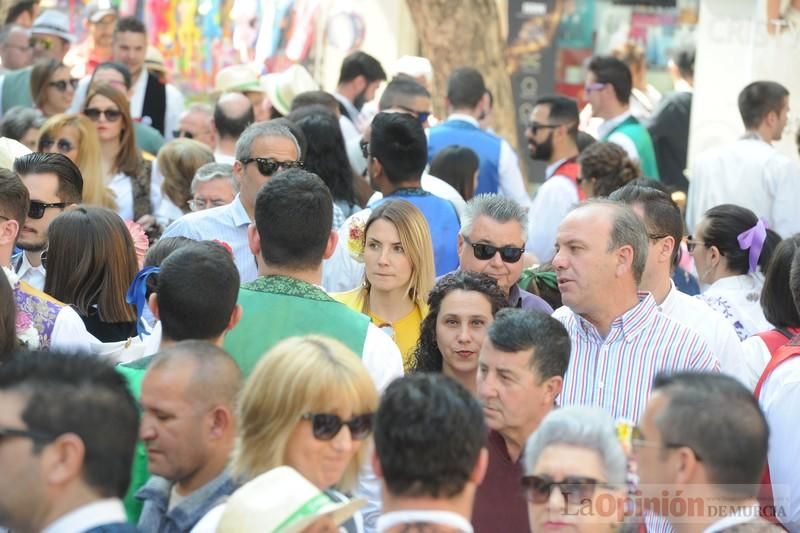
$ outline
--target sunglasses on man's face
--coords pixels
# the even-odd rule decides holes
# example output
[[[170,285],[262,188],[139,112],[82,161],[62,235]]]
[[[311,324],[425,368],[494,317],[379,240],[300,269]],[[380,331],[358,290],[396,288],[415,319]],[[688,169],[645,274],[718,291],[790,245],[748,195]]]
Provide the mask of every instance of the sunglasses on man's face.
[[[45,213],[48,208],[57,208],[64,209],[68,204],[63,202],[53,203],[45,203],[31,199],[28,213],[28,217],[32,219],[41,219]]]
[[[31,37],[29,40],[30,47],[34,49],[39,43],[44,50],[50,50],[54,44],[52,39]]]
[[[409,107],[401,105],[397,105],[396,107],[405,111],[411,114],[416,117],[421,124],[423,124],[427,121],[431,114],[431,111],[419,111]]]
[[[549,476],[530,475],[522,477],[522,485],[525,498],[530,502],[536,504],[545,504],[550,498],[553,488],[558,488],[562,494],[566,505],[576,506],[591,500],[597,487],[614,488],[604,482],[589,477],[575,476],[567,476],[558,482]]]
[[[465,242],[470,245],[473,249],[474,256],[479,260],[491,260],[499,251],[502,261],[508,263],[515,263],[520,260],[525,250],[521,248],[510,246],[498,247],[483,243],[475,243],[466,237],[464,237]]]
[[[334,439],[345,425],[349,428],[352,440],[363,440],[367,438],[372,430],[373,414],[371,413],[355,416],[347,421],[343,421],[337,414],[323,413],[306,413],[300,418],[311,421],[313,434],[316,439],[325,441]]]
[[[302,161],[282,161],[272,158],[249,158],[240,162],[245,166],[251,163],[255,162],[260,173],[266,177],[270,177],[275,173],[280,170],[294,168],[303,168],[304,164]]]
[[[43,151],[48,151],[55,145],[58,152],[64,154],[71,152],[72,150],[76,148],[71,142],[66,139],[58,139],[57,141],[48,136],[44,136],[40,141],[40,149]]]
[[[109,122],[115,122],[120,119],[122,115],[121,111],[117,109],[107,109],[103,110],[95,108],[86,108],[83,113],[86,116],[93,121],[98,121],[102,115]]]
[[[53,87],[60,92],[65,92],[69,86],[73,88],[71,89],[76,89],[78,84],[78,79],[69,79],[71,80],[66,80],[50,81],[48,85]]]

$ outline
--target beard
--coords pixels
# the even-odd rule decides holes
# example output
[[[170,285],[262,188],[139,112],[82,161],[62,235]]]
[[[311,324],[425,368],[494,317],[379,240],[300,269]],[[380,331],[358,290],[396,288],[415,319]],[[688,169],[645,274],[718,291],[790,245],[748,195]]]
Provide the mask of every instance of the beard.
[[[552,139],[552,133],[548,136],[546,141],[540,144],[534,144],[532,149],[529,151],[530,155],[533,160],[549,161],[552,155],[553,150]]]
[[[20,249],[29,252],[39,252],[43,251],[47,248],[48,242],[47,238],[40,239],[38,235],[35,235],[27,241],[22,241],[18,239],[15,245]]]
[[[355,97],[353,101],[353,106],[359,111],[361,111],[363,107],[366,102],[366,94],[367,88],[362,89]]]

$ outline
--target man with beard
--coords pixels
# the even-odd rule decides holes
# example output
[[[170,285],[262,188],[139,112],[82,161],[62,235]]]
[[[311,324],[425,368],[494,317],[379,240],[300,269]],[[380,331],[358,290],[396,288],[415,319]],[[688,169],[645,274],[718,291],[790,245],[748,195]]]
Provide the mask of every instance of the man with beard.
[[[364,104],[374,98],[375,93],[381,82],[387,79],[385,72],[377,59],[361,51],[356,51],[347,56],[342,63],[338,84],[334,96],[339,103],[340,115],[339,121],[345,141],[360,137],[362,128],[360,117],[360,112]]]
[[[543,262],[551,260],[555,253],[554,245],[558,226],[571,207],[583,198],[578,181],[580,169],[576,161],[579,151],[577,145],[579,114],[577,104],[573,99],[561,96],[546,96],[538,99],[530,117],[530,121],[526,129],[529,152],[532,159],[547,162],[544,182],[538,189],[533,201],[529,215],[529,228],[526,249]]]

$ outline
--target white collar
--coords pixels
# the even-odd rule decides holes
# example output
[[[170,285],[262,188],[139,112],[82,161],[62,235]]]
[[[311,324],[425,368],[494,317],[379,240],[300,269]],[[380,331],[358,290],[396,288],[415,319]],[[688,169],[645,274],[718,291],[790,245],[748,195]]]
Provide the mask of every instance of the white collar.
[[[713,523],[704,529],[702,533],[716,533],[744,523],[759,519],[759,507],[758,503],[749,502],[749,503],[741,506],[734,512],[719,520]]]
[[[738,275],[721,278],[714,282],[709,289],[720,290],[732,290],[736,291],[745,290],[760,290],[760,283],[756,273],[752,273],[750,274]]]
[[[602,123],[598,128],[598,134],[600,138],[604,137],[620,124],[632,116],[630,110],[627,110],[623,113],[613,118],[607,120]]]
[[[461,113],[452,113],[447,117],[447,121],[454,120],[458,120],[466,122],[476,127],[480,128],[478,120],[474,117],[470,115]]]
[[[24,250],[21,254],[20,268],[17,271],[17,273],[20,278],[24,277],[26,273],[30,270],[34,271],[39,272],[43,275],[46,275],[46,270],[41,264],[37,267],[32,266],[27,257],[27,256]]]
[[[670,277],[670,288],[666,296],[663,301],[658,307],[663,313],[668,314],[678,305],[677,301],[679,297],[678,292],[679,292],[675,285],[673,280]]]
[[[126,522],[127,518],[121,500],[113,498],[96,501],[73,510],[60,517],[45,528],[41,533],[73,533],[88,530],[105,524]]]
[[[438,510],[401,510],[384,514],[379,517],[377,521],[377,533],[382,533],[395,526],[410,523],[433,523],[448,527],[453,528],[460,533],[473,533],[473,528],[469,520],[458,514],[450,511]]]
[[[693,92],[693,88],[691,84],[689,84],[686,80],[682,79],[678,79],[674,84],[674,88],[675,92]]]
[[[546,167],[545,176],[546,176],[545,180],[550,179],[558,168],[569,158],[563,158],[551,164]]]

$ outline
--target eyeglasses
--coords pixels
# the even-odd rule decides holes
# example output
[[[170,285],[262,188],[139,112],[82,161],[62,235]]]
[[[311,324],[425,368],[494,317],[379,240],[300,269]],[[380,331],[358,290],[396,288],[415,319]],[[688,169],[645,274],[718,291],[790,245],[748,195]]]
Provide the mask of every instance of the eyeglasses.
[[[401,105],[394,106],[403,110],[415,116],[421,124],[424,124],[431,115],[431,111],[419,111],[409,107]]]
[[[602,89],[608,84],[604,82],[597,82],[593,83],[589,83],[584,86],[584,89],[587,94],[596,91],[602,90]]]
[[[294,168],[303,168],[304,164],[302,161],[279,161],[273,158],[249,158],[240,162],[245,166],[253,162],[257,164],[258,171],[264,176],[269,177],[279,170]]]
[[[48,38],[44,38],[30,37],[29,42],[31,48],[35,48],[37,45],[41,44],[42,48],[46,50],[50,50],[53,46],[54,42],[53,40]]]
[[[53,87],[60,92],[65,92],[69,86],[73,88],[71,89],[76,89],[78,84],[79,80],[75,79],[66,80],[51,81],[47,84]]]
[[[667,237],[671,235],[667,234],[654,234],[648,233],[647,235],[649,239],[653,241],[657,241]]]
[[[365,159],[369,159],[370,155],[369,148],[369,143],[366,141],[362,139],[359,143],[362,155]]]
[[[40,219],[44,216],[46,209],[51,208],[57,208],[64,209],[68,204],[63,202],[53,203],[44,203],[39,201],[31,200],[28,213],[28,217],[32,219]]]
[[[223,206],[229,204],[225,200],[219,199],[211,199],[207,200],[202,198],[198,198],[196,199],[192,199],[187,202],[191,210],[194,211],[204,210],[204,209]]]
[[[109,122],[115,122],[121,118],[122,114],[120,110],[111,108],[103,110],[95,108],[86,108],[83,113],[86,116],[93,121],[98,121],[101,116],[105,116],[105,119]]]
[[[312,429],[314,437],[324,441],[331,440],[338,435],[342,427],[346,425],[349,429],[351,434],[351,438],[355,440],[363,440],[367,438],[372,430],[373,413],[356,416],[347,421],[343,421],[338,415],[326,413],[305,413],[301,418],[305,420],[310,420],[312,424]]]
[[[562,494],[566,505],[579,505],[592,498],[597,487],[608,488],[614,488],[613,486],[593,478],[580,476],[567,476],[558,482],[548,476],[531,475],[522,477],[522,485],[525,497],[530,503],[545,504],[550,498],[553,488],[557,487]]]
[[[65,154],[71,151],[76,148],[71,142],[66,139],[59,139],[56,141],[48,136],[44,136],[40,141],[40,146],[41,150],[48,150],[55,145],[59,153]]]
[[[466,237],[463,239],[472,247],[476,259],[481,260],[490,260],[499,252],[502,260],[507,263],[515,263],[520,260],[525,250],[521,248],[510,246],[498,247],[482,243],[474,243]]]
[[[643,436],[639,427],[635,427],[632,429],[631,440],[631,444],[633,449],[648,447],[651,448],[667,449],[688,448],[693,452],[697,461],[702,461],[701,457],[692,447],[685,444],[677,443],[648,441]]]
[[[45,443],[53,440],[58,436],[42,432],[24,429],[8,428],[0,427],[0,439],[10,437],[19,437],[32,439],[37,442]]]
[[[694,240],[692,235],[689,235],[686,242],[687,246],[687,251],[691,253],[695,250],[696,246],[699,245],[707,246],[705,242]]]
[[[174,138],[181,138],[194,139],[196,135],[205,135],[211,132],[210,130],[206,130],[202,132],[195,134],[189,131],[183,130],[173,130],[173,134]]]
[[[543,124],[532,121],[528,123],[527,128],[530,129],[532,134],[535,136],[540,129],[550,129],[559,127],[562,124]]]

